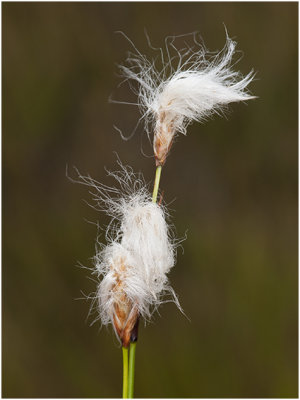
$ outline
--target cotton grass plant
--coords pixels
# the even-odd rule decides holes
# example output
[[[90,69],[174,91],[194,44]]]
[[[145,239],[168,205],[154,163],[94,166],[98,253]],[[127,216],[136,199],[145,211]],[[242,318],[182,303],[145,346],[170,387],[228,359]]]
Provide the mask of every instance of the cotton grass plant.
[[[179,242],[167,222],[168,212],[165,205],[157,202],[161,172],[176,136],[180,133],[186,135],[188,125],[194,121],[203,122],[215,114],[222,115],[229,103],[249,100],[255,98],[246,89],[254,77],[253,70],[244,77],[233,68],[236,43],[226,35],[225,47],[219,52],[212,53],[194,36],[193,46],[180,49],[175,46],[176,37],[166,41],[165,49],[157,49],[159,60],[148,59],[133,46],[134,52],[129,53],[127,60],[120,68],[121,74],[137,96],[137,101],[146,132],[152,142],[156,169],[152,195],[141,174],[135,174],[132,169],[119,163],[120,171],[108,173],[115,179],[117,186],[109,187],[97,182],[90,177],[80,176],[80,181],[92,188],[91,192],[98,209],[106,213],[112,219],[106,229],[106,244],[99,243],[95,257],[95,265],[94,272],[99,280],[95,298],[97,303],[98,317],[104,326],[111,324],[122,346],[123,356],[123,398],[132,398],[134,393],[135,352],[138,333],[138,323],[141,318],[147,321],[168,295],[181,310],[176,294],[170,285],[167,275],[176,262],[176,248]]]

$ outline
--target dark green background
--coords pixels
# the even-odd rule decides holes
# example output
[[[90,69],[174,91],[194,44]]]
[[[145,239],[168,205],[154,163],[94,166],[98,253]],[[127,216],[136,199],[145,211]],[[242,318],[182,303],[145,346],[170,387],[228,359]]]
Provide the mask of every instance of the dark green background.
[[[258,72],[250,90],[260,98],[245,104],[233,104],[227,119],[217,117],[202,125],[195,123],[189,127],[187,137],[179,137],[163,171],[161,185],[171,209],[178,236],[188,231],[183,253],[179,251],[177,264],[170,274],[170,280],[190,321],[181,314],[171,302],[160,307],[160,312],[146,328],[142,324],[137,350],[136,397],[297,397],[297,143],[297,92],[298,82],[297,3],[2,3],[3,35],[3,330],[3,397],[119,397],[121,392],[121,351],[111,331],[85,322],[90,303],[74,299],[95,290],[95,283],[87,279],[88,272],[75,267],[78,262],[91,267],[97,228],[85,220],[106,224],[107,218],[86,205],[81,199],[90,200],[87,188],[71,183],[66,177],[66,165],[72,166],[102,182],[111,184],[103,168],[116,169],[115,150],[124,162],[143,172],[147,182],[153,181],[154,161],[141,154],[141,143],[145,153],[151,156],[151,147],[140,128],[132,140],[124,143],[113,129],[114,123],[127,134],[131,132],[139,115],[137,108],[107,103],[111,94],[122,100],[133,100],[133,96],[125,87],[116,93],[118,81],[116,64],[124,60],[131,44],[114,31],[123,30],[143,53],[149,54],[144,27],[156,47],[162,46],[165,36],[199,31],[210,50],[221,49],[226,41],[223,22],[245,56],[237,66],[245,75],[252,67]]]

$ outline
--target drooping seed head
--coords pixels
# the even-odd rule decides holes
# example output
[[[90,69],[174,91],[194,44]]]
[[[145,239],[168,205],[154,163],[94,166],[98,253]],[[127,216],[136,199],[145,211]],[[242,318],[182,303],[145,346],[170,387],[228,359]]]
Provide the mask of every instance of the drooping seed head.
[[[219,53],[211,53],[195,39],[194,47],[188,47],[178,51],[174,45],[175,37],[166,46],[166,52],[160,49],[162,67],[156,67],[156,60],[149,60],[139,52],[129,55],[126,65],[120,66],[122,74],[128,79],[137,83],[137,89],[130,85],[138,96],[138,102],[148,135],[154,131],[153,144],[156,165],[163,165],[169,152],[176,134],[181,133],[186,134],[186,128],[193,121],[203,122],[214,114],[221,114],[229,103],[249,100],[256,98],[248,93],[247,88],[255,76],[252,70],[245,78],[237,71],[233,69],[233,58],[235,53],[236,43],[227,36],[224,48]]]
[[[112,324],[117,335],[123,346],[127,347],[139,317],[143,317],[147,320],[163,301],[163,296],[168,293],[177,306],[181,309],[176,296],[168,281],[167,274],[175,264],[175,249],[177,244],[166,222],[166,209],[162,206],[152,203],[151,195],[147,189],[141,176],[132,172],[129,168],[122,167],[122,172],[110,173],[120,184],[121,189],[107,187],[87,177],[81,177],[82,182],[94,188],[94,197],[99,207],[113,218],[106,231],[107,245],[100,245],[95,257],[95,272],[100,278],[97,294],[99,313],[103,325]]]

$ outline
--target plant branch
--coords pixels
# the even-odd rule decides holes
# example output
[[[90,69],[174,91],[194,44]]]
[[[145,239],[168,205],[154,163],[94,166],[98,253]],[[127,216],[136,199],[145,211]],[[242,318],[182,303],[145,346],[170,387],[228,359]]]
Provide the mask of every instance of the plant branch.
[[[128,398],[128,348],[122,347],[123,357],[123,399]]]
[[[155,203],[157,202],[157,198],[159,186],[161,174],[161,171],[162,167],[160,166],[159,165],[156,169],[155,179],[153,193],[152,198],[152,202]]]
[[[123,398],[133,398],[134,392],[134,386],[135,364],[136,340],[130,343],[129,352],[129,363],[128,360],[128,349],[123,347]],[[162,166],[157,166],[156,171],[154,185],[152,199],[152,203],[157,203],[157,199],[161,174]]]
[[[136,342],[132,342],[130,343],[129,360],[129,374],[128,393],[128,398],[132,399],[134,395],[134,384],[135,364],[135,358],[136,346]]]

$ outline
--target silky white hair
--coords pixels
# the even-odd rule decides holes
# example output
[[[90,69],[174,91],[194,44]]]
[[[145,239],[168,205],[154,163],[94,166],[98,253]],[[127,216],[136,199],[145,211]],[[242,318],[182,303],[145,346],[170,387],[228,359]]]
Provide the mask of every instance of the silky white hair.
[[[89,177],[80,176],[80,182],[90,187],[93,198],[96,202],[96,208],[103,211],[112,218],[106,229],[106,245],[98,243],[95,261],[95,272],[99,279],[97,293],[98,309],[101,320],[104,325],[112,323],[114,327],[115,304],[125,308],[126,302],[143,317],[148,321],[152,314],[163,301],[163,296],[168,293],[181,310],[179,303],[174,291],[169,284],[167,274],[175,264],[176,258],[176,248],[179,242],[166,221],[167,211],[165,207],[152,202],[151,196],[141,174],[135,174],[130,167],[125,167],[120,164],[122,170],[108,174],[117,180],[119,187],[109,187],[100,183]]]
[[[228,103],[248,100],[256,97],[248,94],[247,87],[254,77],[253,69],[244,78],[241,73],[233,70],[232,62],[237,43],[226,35],[226,43],[223,49],[216,53],[209,52],[204,45],[198,42],[195,35],[195,46],[179,50],[174,47],[175,36],[169,45],[178,53],[171,58],[167,46],[167,58],[166,62],[161,49],[162,66],[161,71],[157,69],[155,60],[150,61],[137,50],[137,54],[129,53],[127,60],[127,65],[120,65],[121,72],[126,79],[133,80],[138,83],[138,102],[146,122],[146,128],[149,128],[148,122],[157,121],[157,117],[163,110],[169,115],[169,119],[174,121],[177,132],[186,133],[186,127],[192,120],[202,121],[213,114],[221,111]]]
[[[136,49],[136,53],[130,53],[124,65],[120,65],[121,74],[125,77],[133,91],[137,94],[139,105],[148,135],[154,129],[154,150],[157,157],[164,157],[156,153],[160,152],[159,146],[163,145],[164,152],[168,152],[169,148],[176,133],[186,134],[186,128],[193,120],[202,122],[214,114],[221,114],[229,103],[254,99],[247,89],[254,76],[253,69],[244,78],[241,73],[233,69],[233,59],[236,47],[236,42],[229,38],[226,31],[226,43],[223,49],[219,52],[212,53],[207,50],[203,43],[199,43],[194,35],[194,47],[189,47],[179,50],[174,45],[175,37],[168,43],[166,42],[166,54],[160,49],[160,59],[161,67],[157,67],[158,59],[149,60]],[[175,51],[175,55],[171,55],[171,51]],[[136,87],[132,82],[138,83]]]

